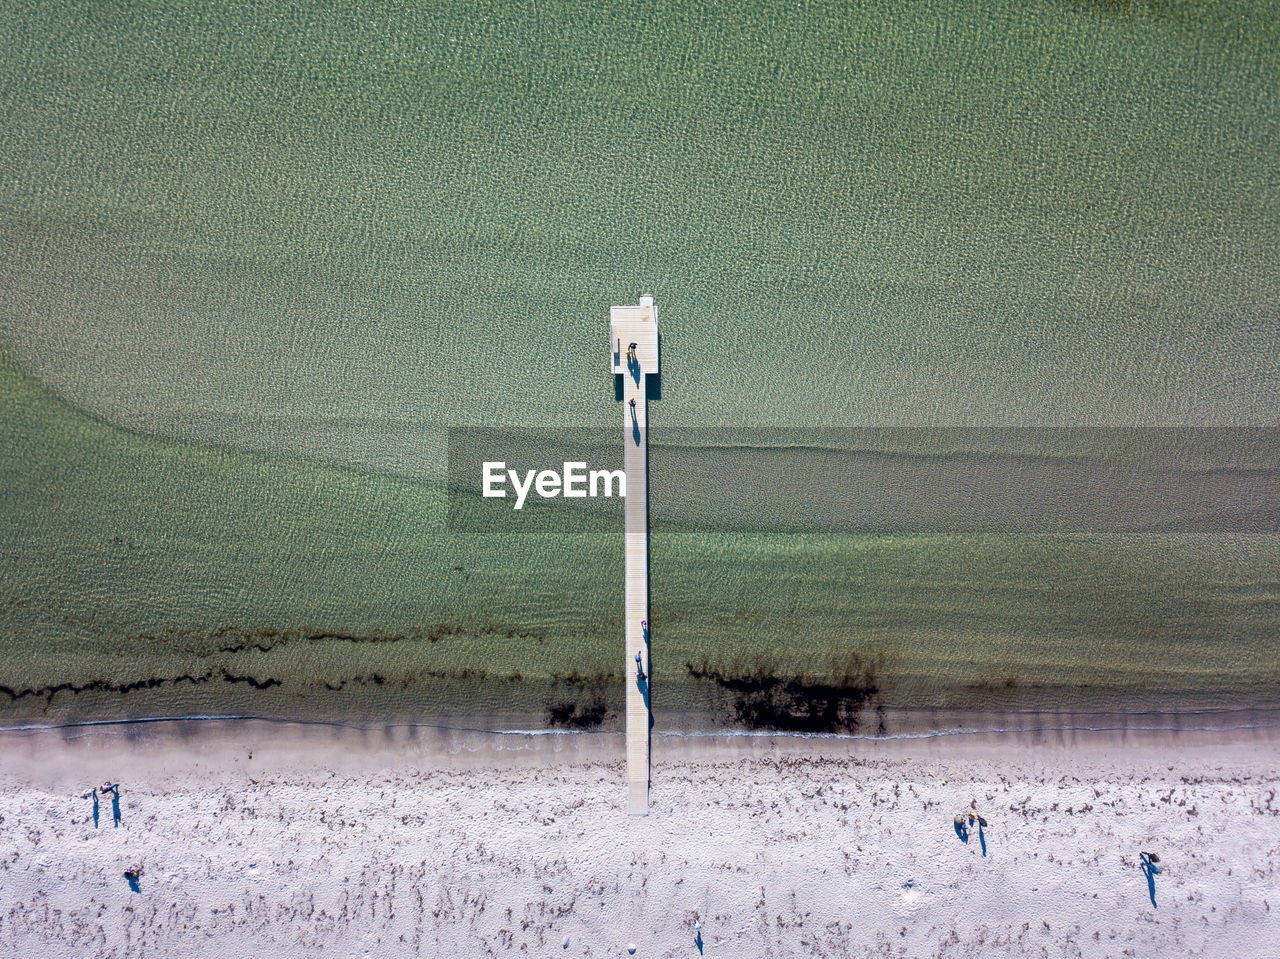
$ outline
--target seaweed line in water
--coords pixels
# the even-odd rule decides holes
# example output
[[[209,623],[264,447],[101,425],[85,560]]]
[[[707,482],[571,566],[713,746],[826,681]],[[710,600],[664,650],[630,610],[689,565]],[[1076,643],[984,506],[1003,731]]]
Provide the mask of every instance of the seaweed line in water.
[[[125,683],[113,683],[100,679],[81,684],[64,682],[47,686],[18,689],[0,684],[0,693],[7,695],[11,702],[30,697],[45,697],[51,703],[55,695],[61,692],[68,692],[73,695],[96,691],[126,694],[134,691],[184,683],[200,685],[219,678],[212,670],[202,675],[196,676],[185,674],[170,678],[156,677]],[[236,675],[222,668],[220,678],[228,684],[246,684],[256,689],[263,689],[282,685],[280,680],[272,677],[262,680],[246,675]]]

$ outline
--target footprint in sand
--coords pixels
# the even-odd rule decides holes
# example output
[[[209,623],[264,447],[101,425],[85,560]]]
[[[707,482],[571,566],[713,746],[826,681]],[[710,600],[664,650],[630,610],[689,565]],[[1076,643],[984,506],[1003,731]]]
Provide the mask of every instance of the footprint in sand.
[[[902,883],[900,889],[900,901],[896,913],[900,917],[907,917],[913,914],[922,905],[923,895],[913,878]]]

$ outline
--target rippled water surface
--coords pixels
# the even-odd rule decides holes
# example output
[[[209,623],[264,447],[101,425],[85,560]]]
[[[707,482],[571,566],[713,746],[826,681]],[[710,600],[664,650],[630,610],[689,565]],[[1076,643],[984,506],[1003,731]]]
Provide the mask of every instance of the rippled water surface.
[[[613,525],[519,536],[450,527],[442,485],[448,426],[610,424],[619,416],[606,366],[608,306],[651,292],[661,307],[664,368],[653,429],[945,425],[1259,426],[1280,423],[1280,129],[1280,22],[1273,3],[1092,2],[982,5],[680,4],[439,4],[415,12],[373,7],[9,3],[0,14],[5,147],[0,153],[0,431],[7,454],[0,469],[0,716],[12,719],[216,712],[319,716],[565,710],[588,719],[618,699],[622,532]],[[778,524],[778,484],[756,482],[729,499],[656,514],[652,558],[656,706],[671,711],[710,708],[735,721],[833,695],[839,709],[903,705],[1032,708],[1267,701],[1280,678],[1278,548],[1273,529],[1094,539],[913,528],[909,509],[893,528]],[[1275,516],[1266,476],[1249,499],[1250,516]],[[680,475],[708,480],[692,447]],[[814,465],[771,458],[776,476]]]

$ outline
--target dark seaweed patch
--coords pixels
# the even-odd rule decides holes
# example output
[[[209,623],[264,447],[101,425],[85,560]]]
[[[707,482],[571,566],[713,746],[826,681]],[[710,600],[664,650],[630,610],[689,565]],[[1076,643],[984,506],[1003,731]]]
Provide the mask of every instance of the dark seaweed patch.
[[[237,676],[230,674],[225,668],[222,672],[224,680],[229,683],[243,683],[260,690],[282,685],[282,682],[278,679],[270,677],[264,680],[258,680],[251,676]]]
[[[435,643],[462,632],[462,628],[454,625],[442,625],[423,632],[357,634],[353,633],[315,632],[307,633],[284,630],[263,630],[242,634],[239,641],[217,647],[214,653],[238,653],[252,650],[265,653],[278,646],[293,642],[338,642],[354,644],[369,644],[396,643],[419,640]],[[222,630],[214,636],[226,635],[231,630]]]
[[[325,689],[332,691],[340,691],[346,688],[349,683],[357,685],[375,685],[379,686],[383,685],[386,681],[385,677],[378,673],[370,673],[372,674],[354,676],[349,679],[344,679],[337,683],[326,682],[323,684]]]
[[[275,678],[260,680],[252,676],[233,674],[224,669],[217,672],[212,671],[196,676],[185,674],[170,678],[155,677],[124,683],[113,683],[100,679],[81,684],[61,683],[46,686],[18,689],[0,684],[0,694],[7,695],[12,702],[30,697],[45,698],[50,704],[58,693],[67,692],[73,695],[89,692],[104,692],[124,695],[135,691],[182,684],[201,685],[220,678],[225,682],[233,684],[246,684],[256,689],[264,689],[282,685],[281,681]]]
[[[834,671],[831,679],[817,679],[798,674],[781,674],[772,666],[761,664],[734,673],[686,663],[685,668],[693,679],[709,680],[729,695],[729,705],[733,721],[749,729],[812,733],[851,733],[859,728],[863,707],[875,702],[880,692],[876,664],[851,653],[840,669]]]
[[[354,644],[390,644],[407,642],[424,641],[434,644],[446,639],[468,635],[500,635],[512,640],[530,642],[543,642],[546,636],[539,632],[530,632],[488,623],[468,629],[456,624],[443,624],[424,630],[390,633],[303,632],[291,630],[266,629],[244,632],[227,627],[218,630],[208,637],[214,640],[235,637],[234,641],[216,647],[202,656],[253,651],[265,653],[280,646],[296,642],[314,643],[321,642],[334,642]],[[156,639],[144,635],[143,639]]]
[[[585,704],[569,701],[560,702],[547,707],[547,722],[548,726],[576,729],[585,729],[599,727],[606,716],[607,708],[603,700],[597,699]]]

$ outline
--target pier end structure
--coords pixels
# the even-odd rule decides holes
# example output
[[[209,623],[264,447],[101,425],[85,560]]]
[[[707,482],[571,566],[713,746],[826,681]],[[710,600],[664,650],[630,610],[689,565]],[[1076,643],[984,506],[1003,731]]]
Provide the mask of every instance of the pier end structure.
[[[650,706],[649,601],[647,455],[647,375],[660,373],[657,310],[652,297],[646,296],[635,306],[614,306],[611,310],[610,334],[613,372],[623,377],[624,466],[626,477],[625,524],[625,658],[623,674],[626,678],[626,761],[629,814],[646,815],[649,807],[651,716]]]

